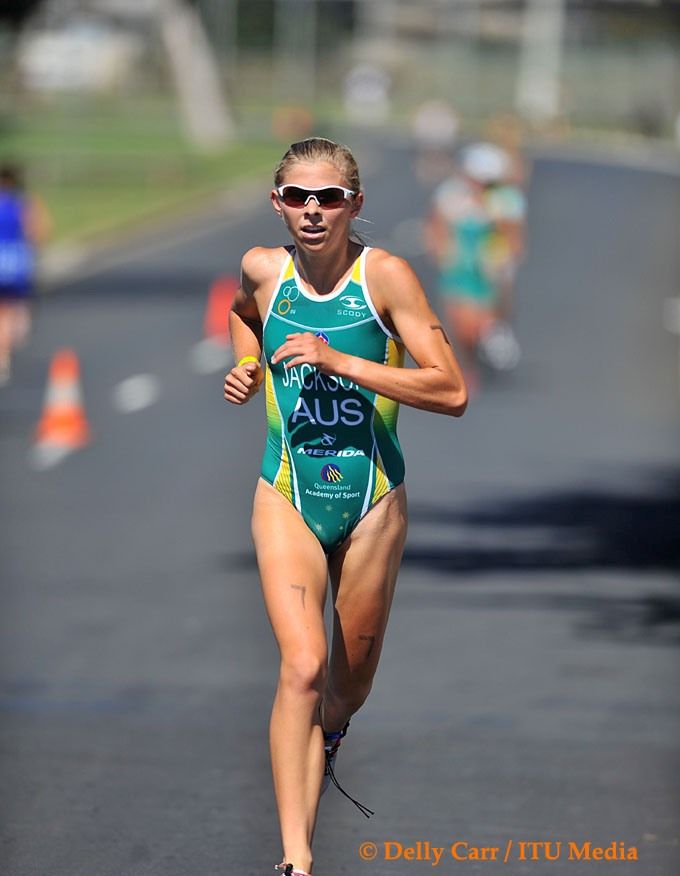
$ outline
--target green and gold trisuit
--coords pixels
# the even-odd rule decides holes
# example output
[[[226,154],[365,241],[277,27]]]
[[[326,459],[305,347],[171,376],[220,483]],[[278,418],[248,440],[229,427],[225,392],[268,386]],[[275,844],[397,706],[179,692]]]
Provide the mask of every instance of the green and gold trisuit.
[[[384,325],[374,307],[365,280],[366,247],[355,262],[347,282],[335,292],[321,296],[305,291],[297,273],[294,248],[290,247],[264,321],[263,342],[266,363],[266,404],[268,431],[261,475],[295,506],[328,554],[340,546],[364,515],[384,495],[404,480],[404,463],[396,432],[398,403],[363,388],[345,378],[325,375],[307,363],[285,370],[283,360],[272,366],[271,356],[291,332],[312,332],[338,351],[383,364],[402,367],[405,347]]]

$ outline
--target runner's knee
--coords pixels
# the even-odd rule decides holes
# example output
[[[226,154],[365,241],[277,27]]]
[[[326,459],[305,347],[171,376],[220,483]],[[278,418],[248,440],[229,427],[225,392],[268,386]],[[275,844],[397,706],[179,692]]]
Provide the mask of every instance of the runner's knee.
[[[327,690],[325,699],[327,703],[330,700],[335,710],[344,714],[353,714],[359,710],[366,700],[372,688],[372,678],[367,680],[359,680],[355,678],[339,685],[335,685]]]
[[[303,695],[313,693],[320,697],[326,683],[327,663],[325,655],[318,654],[311,650],[296,649],[295,653],[282,658],[280,674],[280,686],[288,692],[298,695]]]

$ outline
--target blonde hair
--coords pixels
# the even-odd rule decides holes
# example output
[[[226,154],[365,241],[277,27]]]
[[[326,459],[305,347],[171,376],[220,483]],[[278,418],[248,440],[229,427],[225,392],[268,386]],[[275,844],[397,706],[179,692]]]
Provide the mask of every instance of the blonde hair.
[[[333,164],[343,176],[349,188],[356,192],[361,190],[360,176],[358,166],[352,152],[348,147],[325,138],[317,137],[312,137],[292,144],[287,151],[275,169],[274,178],[275,186],[280,186],[283,182],[286,173],[290,166],[296,162],[311,161],[323,161]]]

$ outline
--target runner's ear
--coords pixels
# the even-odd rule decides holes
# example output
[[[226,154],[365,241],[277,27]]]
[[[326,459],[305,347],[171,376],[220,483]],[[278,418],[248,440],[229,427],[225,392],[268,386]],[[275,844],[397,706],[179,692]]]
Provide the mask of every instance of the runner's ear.
[[[279,216],[283,221],[283,215],[282,211],[276,190],[272,189],[270,193],[270,200],[272,204],[274,210]]]

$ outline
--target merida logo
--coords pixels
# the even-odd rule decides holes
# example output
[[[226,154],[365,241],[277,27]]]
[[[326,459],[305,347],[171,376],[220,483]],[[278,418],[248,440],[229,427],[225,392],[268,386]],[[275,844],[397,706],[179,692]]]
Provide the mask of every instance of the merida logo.
[[[363,450],[349,448],[337,450],[312,447],[299,447],[296,452],[299,455],[303,455],[315,457],[341,457],[348,458],[362,456],[366,456]]]

